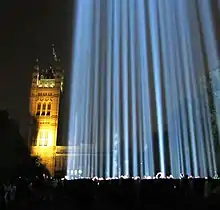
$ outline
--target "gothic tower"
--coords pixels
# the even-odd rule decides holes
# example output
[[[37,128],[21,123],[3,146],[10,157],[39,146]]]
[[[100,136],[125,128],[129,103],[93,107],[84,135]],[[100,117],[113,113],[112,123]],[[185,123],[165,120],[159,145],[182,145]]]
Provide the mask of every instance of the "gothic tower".
[[[60,61],[56,54],[54,45],[52,45],[53,59],[52,65],[50,67],[45,69],[40,67],[39,60],[37,59],[32,76],[32,80],[30,100],[30,113],[32,117],[32,121],[29,134],[29,142],[31,146],[32,155],[40,158],[42,163],[46,165],[47,168],[50,172],[52,176],[54,174],[55,164],[55,160],[57,141],[57,136],[59,116],[59,107],[60,103],[61,95],[63,91],[63,79],[64,77],[62,68],[60,66]],[[33,132],[33,124],[35,120],[36,133],[34,136]]]

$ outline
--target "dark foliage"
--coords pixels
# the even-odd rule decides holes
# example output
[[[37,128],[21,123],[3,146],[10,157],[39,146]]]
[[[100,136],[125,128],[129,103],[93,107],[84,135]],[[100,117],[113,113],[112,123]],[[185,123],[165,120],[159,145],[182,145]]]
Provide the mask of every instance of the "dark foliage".
[[[40,162],[37,157],[31,157],[30,152],[24,142],[25,142],[19,132],[19,124],[13,119],[9,116],[8,111],[2,110],[0,113],[0,172],[1,170],[0,176],[0,180],[4,181],[6,180],[10,180],[18,176],[35,177],[44,173],[46,169]]]

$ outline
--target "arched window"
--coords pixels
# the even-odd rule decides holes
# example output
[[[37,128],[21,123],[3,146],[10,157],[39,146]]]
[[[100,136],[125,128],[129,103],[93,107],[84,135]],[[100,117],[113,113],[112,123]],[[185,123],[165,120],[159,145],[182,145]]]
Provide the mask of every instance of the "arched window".
[[[47,146],[48,144],[48,132],[46,131],[41,131],[40,134],[39,138],[40,136],[39,142],[39,146]]]
[[[41,111],[41,103],[38,103],[37,106],[36,116],[39,116]]]
[[[46,107],[46,103],[44,103],[42,109],[42,115],[45,115]]]
[[[44,146],[47,146],[48,144],[48,132],[45,132],[45,137]]]
[[[47,116],[50,116],[51,108],[51,104],[50,102],[47,106]]]
[[[51,102],[50,104],[49,102],[48,107],[48,108],[46,109],[51,110]]]
[[[41,103],[38,103],[37,108],[37,110],[40,110],[41,108]]]

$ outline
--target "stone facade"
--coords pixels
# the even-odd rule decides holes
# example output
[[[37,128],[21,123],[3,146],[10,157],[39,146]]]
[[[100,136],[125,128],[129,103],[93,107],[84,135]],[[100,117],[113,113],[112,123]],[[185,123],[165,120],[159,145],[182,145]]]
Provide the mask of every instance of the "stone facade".
[[[94,165],[94,158],[92,145],[83,145],[83,144],[75,146],[58,146],[57,143],[58,129],[61,97],[63,92],[64,72],[60,66],[60,62],[56,54],[54,46],[53,47],[53,65],[45,69],[41,68],[38,58],[32,76],[32,81],[30,97],[30,113],[32,117],[31,119],[29,133],[29,145],[31,148],[32,155],[39,157],[41,161],[48,169],[51,175],[71,173],[69,174],[75,174],[79,172],[83,176],[90,176],[93,174],[93,170],[90,165]]]
[[[57,148],[57,134],[58,130],[59,114],[60,100],[63,90],[63,81],[64,79],[63,70],[60,66],[60,61],[57,56],[55,50],[53,45],[53,62],[54,66],[50,66],[47,68],[41,68],[40,64],[37,58],[34,71],[32,75],[32,81],[30,97],[30,113],[32,117],[29,132],[29,142],[33,156],[39,156],[43,164],[45,164],[49,171],[53,175],[55,171],[55,160]],[[35,132],[32,131],[35,130]]]

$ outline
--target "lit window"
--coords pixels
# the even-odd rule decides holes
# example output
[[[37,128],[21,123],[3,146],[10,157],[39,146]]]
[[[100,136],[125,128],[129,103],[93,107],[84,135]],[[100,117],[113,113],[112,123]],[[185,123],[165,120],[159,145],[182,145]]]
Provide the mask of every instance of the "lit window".
[[[40,132],[40,139],[43,139],[43,132]]]
[[[50,102],[47,106],[47,116],[50,116],[51,107],[51,103]]]
[[[40,110],[41,108],[41,103],[38,103],[37,109]]]
[[[42,109],[42,114],[40,115],[45,115],[46,107],[46,103],[44,103]]]
[[[41,103],[38,103],[37,106],[36,116],[39,116],[40,115],[41,107]]]
[[[44,131],[42,132],[40,132],[40,137],[39,135],[40,139],[39,142],[39,146],[47,146],[48,142],[48,132]]]
[[[45,146],[47,146],[48,142],[48,132],[45,132],[44,147]]]
[[[48,110],[51,110],[51,103],[49,103],[48,106]]]

